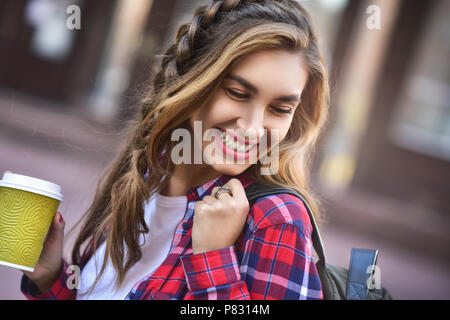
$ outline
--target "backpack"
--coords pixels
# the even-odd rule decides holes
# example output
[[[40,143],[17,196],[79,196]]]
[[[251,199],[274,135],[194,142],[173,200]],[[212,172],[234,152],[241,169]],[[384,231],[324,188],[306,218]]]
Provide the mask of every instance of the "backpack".
[[[248,202],[255,201],[262,197],[283,193],[293,195],[301,199],[307,209],[313,230],[311,235],[314,248],[317,254],[319,259],[316,263],[316,267],[321,281],[324,300],[393,300],[389,292],[378,284],[373,284],[373,277],[378,254],[378,250],[373,250],[356,248],[352,248],[349,269],[333,265],[326,263],[322,240],[315,220],[309,205],[301,195],[295,191],[278,186],[254,183],[245,189]]]

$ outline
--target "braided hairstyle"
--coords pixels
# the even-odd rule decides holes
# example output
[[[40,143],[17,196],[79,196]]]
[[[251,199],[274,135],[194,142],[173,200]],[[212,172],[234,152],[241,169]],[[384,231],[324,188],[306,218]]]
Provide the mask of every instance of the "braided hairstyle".
[[[274,176],[257,177],[277,184],[294,188],[303,193],[313,208],[317,207],[317,202],[307,188],[308,150],[312,148],[326,119],[328,99],[327,71],[318,47],[317,38],[312,28],[310,16],[296,0],[210,0],[196,10],[191,21],[180,26],[173,42],[162,56],[160,64],[146,95],[142,100],[140,110],[127,130],[129,136],[121,153],[100,180],[94,200],[84,216],[85,222],[76,240],[72,253],[72,262],[79,265],[81,258],[81,245],[91,238],[95,241],[94,250],[102,239],[106,239],[106,250],[102,268],[91,290],[102,275],[109,256],[118,276],[116,285],[121,285],[127,272],[142,256],[139,245],[140,235],[148,231],[144,218],[144,202],[153,193],[159,191],[165,180],[172,173],[173,165],[169,157],[173,143],[170,138],[173,130],[187,125],[190,115],[209,101],[224,77],[240,57],[257,50],[268,49],[283,49],[299,53],[308,67],[309,78],[302,94],[302,101],[298,108],[290,130],[280,149],[280,171]]]

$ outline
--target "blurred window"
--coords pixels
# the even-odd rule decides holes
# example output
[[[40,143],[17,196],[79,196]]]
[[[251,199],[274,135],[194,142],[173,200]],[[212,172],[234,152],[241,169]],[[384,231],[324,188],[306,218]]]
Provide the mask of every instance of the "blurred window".
[[[66,12],[67,7],[71,5],[78,5],[80,1],[72,0],[29,0],[25,9],[25,19],[26,23],[34,28],[31,43],[31,50],[36,55],[47,60],[58,61],[65,59],[70,53],[74,43],[74,37],[75,33],[67,28],[66,23],[68,16]]]
[[[436,6],[421,40],[411,68],[406,85],[400,95],[399,101],[390,128],[391,139],[399,146],[438,158],[450,160],[450,33],[450,1],[441,0]]]
[[[347,5],[349,0],[297,0],[308,12],[311,16],[312,22],[319,39],[320,46],[323,51],[323,54],[328,65],[329,68],[332,61],[331,60],[331,56],[335,40],[338,35],[336,33],[339,28],[338,28],[342,14]]]

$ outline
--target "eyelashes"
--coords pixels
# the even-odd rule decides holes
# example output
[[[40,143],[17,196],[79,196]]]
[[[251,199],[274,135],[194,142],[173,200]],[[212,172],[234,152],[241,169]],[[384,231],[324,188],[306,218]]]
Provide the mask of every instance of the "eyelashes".
[[[240,100],[249,98],[249,95],[240,93],[232,89],[226,89],[225,91],[230,95],[231,95],[233,99],[240,99]],[[272,110],[277,113],[280,114],[292,114],[293,110],[294,109],[290,107],[286,107],[286,108],[271,106]]]
[[[245,94],[242,94],[232,89],[226,89],[226,91],[230,93],[233,96],[237,98],[242,99],[249,98],[249,96]]]
[[[292,108],[285,108],[287,109],[283,108],[273,107],[273,108],[277,113],[286,114],[292,114]]]

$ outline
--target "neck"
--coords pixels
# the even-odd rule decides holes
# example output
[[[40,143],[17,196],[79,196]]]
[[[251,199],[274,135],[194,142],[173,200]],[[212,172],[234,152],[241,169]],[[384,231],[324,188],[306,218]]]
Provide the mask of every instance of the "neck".
[[[207,165],[189,165],[181,164],[176,166],[173,173],[167,181],[166,185],[160,191],[162,195],[167,196],[185,196],[190,189],[196,186],[201,185],[209,181],[222,175]]]

